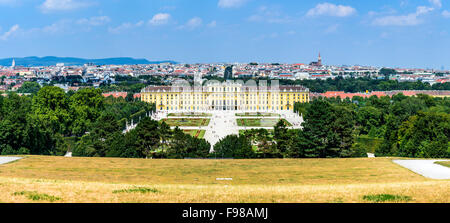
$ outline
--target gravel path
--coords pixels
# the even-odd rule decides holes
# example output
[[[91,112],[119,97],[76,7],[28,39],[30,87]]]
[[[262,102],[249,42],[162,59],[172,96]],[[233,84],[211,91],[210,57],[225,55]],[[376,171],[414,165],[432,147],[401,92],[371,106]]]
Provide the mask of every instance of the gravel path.
[[[4,164],[17,160],[22,159],[21,157],[0,157],[0,165],[3,164]]]
[[[440,161],[450,161],[450,160],[393,160],[393,162],[411,170],[412,171],[417,173],[428,178],[437,179],[450,179],[450,168],[437,164],[435,164],[435,162]]]

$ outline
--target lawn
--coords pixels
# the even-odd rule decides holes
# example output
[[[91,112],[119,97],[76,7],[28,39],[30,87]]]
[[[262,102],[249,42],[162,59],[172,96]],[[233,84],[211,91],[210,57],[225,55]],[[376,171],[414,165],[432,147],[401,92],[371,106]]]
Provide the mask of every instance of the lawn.
[[[450,161],[441,161],[437,162],[434,162],[437,164],[448,167],[450,168]]]
[[[280,119],[264,119],[250,118],[248,119],[237,119],[237,122],[238,126],[255,127],[273,127],[277,124]],[[292,126],[292,124],[287,121],[288,120],[282,119],[286,124],[288,126]]]
[[[274,135],[274,131],[275,130],[271,129],[266,130],[268,131],[270,137],[272,137]],[[239,135],[243,135],[248,131],[250,130],[239,130]]]
[[[206,130],[183,130],[184,133],[189,134],[194,137],[201,139],[205,137],[204,136],[206,132]]]
[[[236,116],[243,117],[278,117],[281,115],[274,113],[267,113],[255,112],[251,113],[247,112],[248,113],[237,113]]]
[[[163,119],[162,121],[166,122],[169,126],[174,127],[174,126],[185,127],[193,127],[208,126],[210,121],[210,119],[198,118],[185,118],[187,119],[181,118],[175,118],[171,119]]]
[[[266,203],[277,202],[378,202],[382,201],[403,202],[450,202],[450,180],[430,180],[395,164],[388,158],[324,159],[278,159],[256,160],[158,160],[106,158],[72,158],[41,156],[28,156],[21,160],[0,166],[0,202],[185,202],[189,203],[206,202],[262,202]],[[216,178],[233,178],[233,181],[217,181]]]
[[[190,113],[171,113],[167,115],[170,117],[210,117],[213,115],[209,113],[198,113],[192,112]]]

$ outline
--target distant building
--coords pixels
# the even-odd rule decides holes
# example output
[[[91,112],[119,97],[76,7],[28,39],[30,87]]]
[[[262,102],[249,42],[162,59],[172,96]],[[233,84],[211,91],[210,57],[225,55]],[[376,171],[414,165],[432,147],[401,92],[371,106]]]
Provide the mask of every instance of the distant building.
[[[237,83],[227,83],[217,83],[205,85],[200,88],[184,87],[156,86],[151,86],[147,87],[141,91],[141,100],[150,103],[155,103],[158,111],[198,111],[229,110],[254,111],[271,111],[293,110],[296,102],[306,103],[310,101],[309,89],[302,86],[279,86],[278,88],[266,87],[250,87]]]
[[[319,55],[318,60],[317,62],[311,62],[310,65],[313,66],[321,67],[322,65],[322,59],[319,51]]]
[[[105,97],[113,96],[115,98],[120,98],[118,97],[126,98],[128,94],[127,92],[110,92],[108,93],[103,93],[102,95]]]

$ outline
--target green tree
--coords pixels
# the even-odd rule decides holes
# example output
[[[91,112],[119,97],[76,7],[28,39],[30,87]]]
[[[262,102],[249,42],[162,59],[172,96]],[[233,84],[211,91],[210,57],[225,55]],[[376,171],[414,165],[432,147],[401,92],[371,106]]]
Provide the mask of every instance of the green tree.
[[[238,159],[253,158],[254,156],[254,151],[252,150],[252,146],[249,140],[246,138],[242,136],[233,135],[229,135],[214,145],[214,152],[212,156],[224,158],[234,158]]]
[[[100,116],[101,112],[104,108],[104,97],[103,97],[100,89],[88,88],[83,88],[78,91],[70,97],[69,102],[69,107],[73,121],[71,124],[71,130],[73,135],[81,136],[87,131],[93,122]]]
[[[52,132],[54,133],[69,134],[69,125],[71,121],[71,116],[69,112],[69,104],[66,95],[62,89],[58,87],[46,86],[41,89],[33,99],[32,107],[34,118],[45,126],[51,129]]]
[[[134,131],[137,135],[137,146],[138,144],[137,150],[145,156],[146,158],[151,157],[156,154],[158,149],[161,144],[161,132],[157,130],[159,130],[159,123],[146,117],[147,118],[142,119],[140,123],[137,126]]]
[[[41,86],[36,82],[24,82],[21,87],[16,91],[19,93],[29,93],[34,94],[38,92],[40,90]]]
[[[274,141],[276,145],[276,148],[279,153],[285,157],[286,157],[291,145],[291,137],[287,128],[287,127],[286,123],[282,120],[280,119],[274,128]]]
[[[407,157],[438,158],[450,158],[450,149],[449,145],[450,137],[450,115],[444,113],[424,112],[420,112],[416,115],[411,117],[401,125],[398,135],[399,141],[399,147],[397,155]]]
[[[303,124],[303,134],[305,142],[304,144],[305,148],[304,147],[305,156],[309,158],[323,157],[327,157],[328,137],[331,136],[331,130],[330,126],[334,119],[333,111],[333,107],[329,102],[322,100],[315,100],[310,103],[305,116]]]

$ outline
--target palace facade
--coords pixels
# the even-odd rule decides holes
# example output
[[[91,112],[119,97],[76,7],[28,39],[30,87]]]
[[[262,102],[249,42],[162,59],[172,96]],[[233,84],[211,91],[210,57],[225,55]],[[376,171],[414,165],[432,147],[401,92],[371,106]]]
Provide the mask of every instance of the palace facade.
[[[247,86],[237,83],[224,82],[224,83],[209,84],[197,87],[159,86],[148,86],[141,91],[141,100],[147,102],[156,104],[157,111],[219,111],[228,110],[251,111],[286,111],[293,110],[295,102],[310,102],[309,89],[302,86],[279,86],[275,87],[265,86]]]

